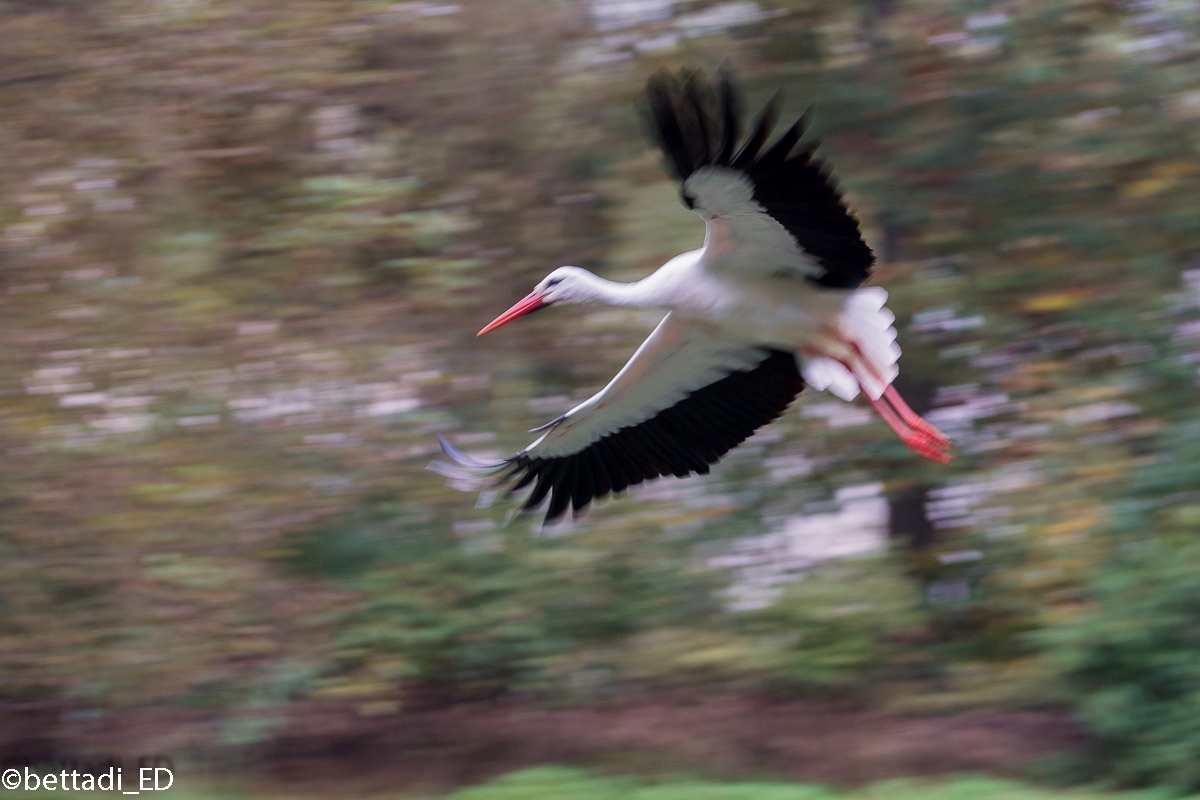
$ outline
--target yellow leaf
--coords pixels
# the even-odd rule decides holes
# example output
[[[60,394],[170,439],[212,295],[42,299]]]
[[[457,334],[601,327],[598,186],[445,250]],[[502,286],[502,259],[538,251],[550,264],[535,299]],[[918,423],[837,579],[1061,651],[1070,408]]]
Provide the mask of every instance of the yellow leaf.
[[[1147,176],[1132,182],[1123,187],[1122,192],[1127,197],[1138,198],[1156,195],[1165,191],[1182,177],[1191,174],[1194,170],[1193,164],[1183,161],[1172,161],[1160,164],[1151,169]]]
[[[1144,178],[1125,185],[1121,191],[1124,196],[1132,198],[1142,198],[1159,194],[1166,190],[1175,180],[1171,178]]]
[[[1087,300],[1084,293],[1076,291],[1062,291],[1045,293],[1031,297],[1022,302],[1021,307],[1025,311],[1044,312],[1061,311],[1079,306]]]

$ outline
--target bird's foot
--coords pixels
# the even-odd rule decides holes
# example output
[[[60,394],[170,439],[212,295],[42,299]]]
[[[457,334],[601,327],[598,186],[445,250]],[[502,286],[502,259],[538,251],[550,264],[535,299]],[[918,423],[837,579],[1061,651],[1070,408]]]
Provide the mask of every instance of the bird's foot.
[[[947,452],[952,444],[947,436],[912,410],[893,387],[889,385],[879,399],[868,398],[874,409],[897,436],[909,449],[923,457],[941,464],[949,464],[954,458]]]
[[[911,409],[892,385],[888,385],[883,394],[887,401],[895,409],[902,421],[912,429],[925,437],[940,449],[948,449],[952,443],[950,439],[937,428]]]
[[[903,442],[910,450],[923,457],[941,464],[950,464],[954,457],[947,452],[950,443],[939,447],[922,432],[915,430],[911,430],[904,434],[898,434]]]

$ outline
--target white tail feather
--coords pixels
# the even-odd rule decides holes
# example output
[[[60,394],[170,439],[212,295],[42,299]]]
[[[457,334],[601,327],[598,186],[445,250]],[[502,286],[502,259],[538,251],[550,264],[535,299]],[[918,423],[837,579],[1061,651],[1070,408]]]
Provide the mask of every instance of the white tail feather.
[[[842,331],[859,347],[866,369],[855,371],[860,387],[871,399],[878,399],[899,373],[897,364],[901,351],[896,341],[895,316],[885,305],[888,295],[882,287],[867,287],[853,292],[844,304],[842,320]]]
[[[819,391],[828,391],[843,400],[850,401],[857,397],[859,390],[859,383],[850,372],[839,362],[829,358],[817,357],[806,360],[803,366],[802,375],[807,385]]]
[[[897,364],[901,351],[896,341],[895,316],[885,305],[888,295],[882,287],[866,287],[852,292],[845,299],[836,329],[836,340],[821,335],[808,350],[803,370],[804,379],[814,388],[828,391],[845,400],[852,400],[861,390],[872,399],[878,399],[899,373]]]

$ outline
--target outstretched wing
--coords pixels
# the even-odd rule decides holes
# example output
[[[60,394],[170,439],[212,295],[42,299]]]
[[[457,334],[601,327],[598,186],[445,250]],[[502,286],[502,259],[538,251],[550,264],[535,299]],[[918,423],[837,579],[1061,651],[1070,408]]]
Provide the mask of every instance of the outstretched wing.
[[[606,388],[541,429],[546,432],[522,452],[496,463],[481,463],[462,453],[442,438],[442,449],[455,463],[434,462],[433,468],[449,476],[478,478],[498,474],[504,482],[512,482],[510,493],[533,485],[522,511],[533,511],[548,498],[547,523],[562,517],[569,507],[579,513],[591,500],[662,475],[706,474],[711,464],[783,412],[805,386],[793,353],[722,339],[668,314]]]
[[[704,217],[708,228],[706,247],[714,250],[712,262],[719,267],[723,253],[737,248],[739,255],[728,263],[805,278],[826,287],[852,288],[860,285],[870,274],[875,257],[861,237],[857,221],[845,205],[828,168],[813,156],[818,143],[798,144],[807,126],[803,116],[770,146],[766,147],[780,111],[783,96],[777,93],[756,118],[742,142],[740,104],[730,71],[723,68],[713,84],[698,71],[673,73],[663,70],[651,76],[646,90],[653,128],[672,174],[681,181],[684,202]]]

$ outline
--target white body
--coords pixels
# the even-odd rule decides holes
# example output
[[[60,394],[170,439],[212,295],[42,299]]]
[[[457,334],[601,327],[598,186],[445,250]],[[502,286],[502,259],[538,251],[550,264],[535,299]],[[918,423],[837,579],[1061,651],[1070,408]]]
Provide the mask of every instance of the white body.
[[[786,274],[733,275],[713,266],[707,248],[676,256],[650,277],[633,285],[662,308],[673,311],[681,319],[731,341],[764,345],[797,352],[807,382],[815,389],[831,391],[844,400],[854,399],[860,390],[876,400],[897,375],[899,354],[893,315],[885,306],[888,294],[880,287],[848,289],[825,289]],[[857,355],[846,343],[858,342],[869,368],[857,379],[839,362],[856,360]],[[718,218],[709,225],[710,232],[721,224]]]
[[[877,286],[852,289],[824,288],[806,279],[817,267],[784,228],[756,204],[743,173],[707,166],[685,182],[684,190],[695,196],[695,209],[706,221],[705,247],[676,256],[642,281],[626,284],[604,280],[583,269],[564,266],[552,272],[533,291],[548,303],[623,305],[664,309],[671,312],[607,387],[567,413],[564,420],[525,450],[549,456],[571,453],[611,432],[641,421],[730,372],[751,367],[762,358],[763,347],[794,352],[807,385],[852,401],[860,392],[877,401],[897,375],[899,354],[893,315],[885,306],[887,291]]]
[[[774,274],[734,275],[712,267],[705,248],[677,256],[647,278],[629,285],[607,281],[576,267],[563,267],[551,273],[537,288],[549,301],[662,308],[670,312],[606,388],[571,410],[526,450],[547,457],[572,453],[607,434],[643,420],[730,373],[751,368],[762,359],[764,348],[795,352],[807,385],[851,401],[861,391],[876,401],[896,377],[899,353],[893,315],[884,305],[888,295],[882,288],[824,289],[796,277]]]
[[[577,267],[559,267],[539,283],[531,293],[479,332],[486,333],[545,305],[599,304],[663,309],[667,315],[607,386],[557,419],[535,430],[543,434],[518,454],[495,464],[479,463],[441,440],[454,464],[435,463],[434,468],[450,476],[485,478],[505,471],[517,488],[534,485],[524,508],[529,511],[549,496],[548,521],[562,516],[570,505],[577,512],[595,498],[665,474],[703,473],[728,450],[783,412],[806,385],[851,400],[861,392],[906,446],[926,458],[948,464],[950,441],[909,408],[893,387],[900,352],[883,288],[854,288],[869,276],[874,257],[822,164],[812,160],[812,149],[796,149],[804,126],[802,118],[767,150],[762,150],[778,114],[778,96],[765,107],[738,152],[738,111],[729,74],[708,87],[694,74],[677,78],[662,72],[649,80],[648,97],[664,153],[680,181],[683,201],[706,221],[704,247],[676,256],[643,280],[629,284],[607,281]]]

